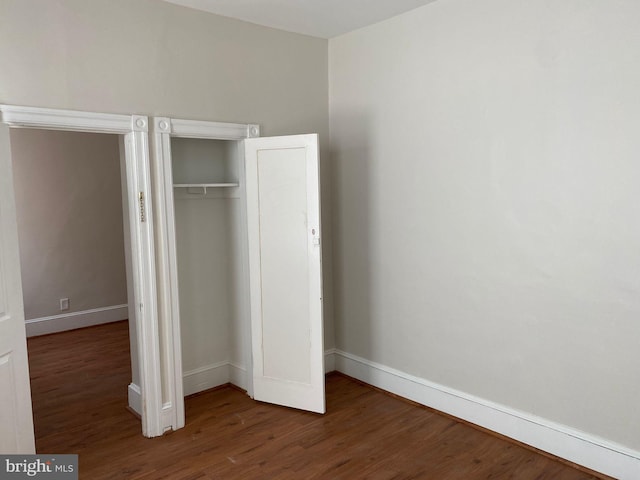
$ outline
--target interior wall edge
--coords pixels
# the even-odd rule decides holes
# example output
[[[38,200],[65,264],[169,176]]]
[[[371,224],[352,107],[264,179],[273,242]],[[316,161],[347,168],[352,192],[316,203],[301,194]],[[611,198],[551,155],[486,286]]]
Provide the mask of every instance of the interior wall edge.
[[[459,391],[452,389],[340,350],[334,349],[335,370],[381,389],[488,429],[556,456],[598,472],[623,480],[630,480],[640,478],[640,452],[625,447],[607,440],[531,414],[523,412]]]

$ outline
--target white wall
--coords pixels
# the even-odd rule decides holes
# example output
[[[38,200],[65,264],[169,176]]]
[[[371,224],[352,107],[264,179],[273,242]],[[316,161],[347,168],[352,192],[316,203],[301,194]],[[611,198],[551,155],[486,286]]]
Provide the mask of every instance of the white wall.
[[[640,396],[638,339],[640,335],[640,93],[640,2],[628,0],[534,0],[442,0],[400,16],[329,41],[330,108],[333,166],[336,348],[438,384],[629,447],[640,451]]]
[[[12,155],[20,245],[22,278],[26,320],[127,304],[118,137],[113,135],[22,129],[13,129],[11,133]],[[69,298],[70,310],[60,311],[60,298]]]

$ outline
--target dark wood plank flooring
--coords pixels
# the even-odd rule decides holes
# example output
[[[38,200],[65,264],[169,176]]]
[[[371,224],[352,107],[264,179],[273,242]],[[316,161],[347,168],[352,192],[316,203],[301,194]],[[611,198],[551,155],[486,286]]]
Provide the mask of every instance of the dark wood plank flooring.
[[[127,411],[127,386],[130,380],[128,329],[126,321],[106,325],[28,339],[37,448],[38,453],[79,453],[80,479],[190,480],[203,479],[499,479],[552,479],[563,480],[600,478],[431,410],[408,403],[338,374],[327,376],[327,414],[323,416],[255,402],[235,388],[225,387],[191,397],[186,400],[187,427],[152,440],[141,437],[139,420]]]

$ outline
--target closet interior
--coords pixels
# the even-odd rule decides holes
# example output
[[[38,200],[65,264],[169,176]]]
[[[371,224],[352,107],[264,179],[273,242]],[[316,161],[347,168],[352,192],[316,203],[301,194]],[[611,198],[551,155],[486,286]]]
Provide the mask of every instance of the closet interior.
[[[246,237],[246,222],[244,212],[242,174],[243,161],[239,141],[172,137],[171,142],[172,173],[175,232],[184,395],[189,395],[229,382],[246,389],[246,359],[248,354],[243,329],[248,323],[249,295]]]

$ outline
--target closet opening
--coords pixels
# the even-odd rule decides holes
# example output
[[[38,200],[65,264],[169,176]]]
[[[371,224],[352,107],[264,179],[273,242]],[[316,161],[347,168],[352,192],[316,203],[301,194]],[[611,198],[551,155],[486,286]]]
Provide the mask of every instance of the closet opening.
[[[229,383],[245,390],[250,397],[264,402],[324,413],[324,375],[318,158],[318,140],[315,134],[260,138],[258,125],[155,118],[154,129],[156,177],[163,180],[157,203],[160,208],[158,228],[162,235],[159,270],[166,281],[159,285],[161,330],[161,351],[166,367],[163,392],[164,428],[176,430],[185,426],[184,396]]]
[[[246,125],[230,138],[228,129],[203,129],[201,125],[209,126],[209,122],[179,121],[156,117],[154,121],[155,130],[156,174],[163,182],[158,203],[160,210],[158,229],[163,235],[159,269],[166,281],[159,285],[161,322],[161,350],[166,362],[163,395],[165,429],[179,429],[185,425],[184,397],[229,383],[251,394],[249,378],[249,295],[243,150],[241,140],[247,131]],[[182,128],[184,135],[176,134]]]

